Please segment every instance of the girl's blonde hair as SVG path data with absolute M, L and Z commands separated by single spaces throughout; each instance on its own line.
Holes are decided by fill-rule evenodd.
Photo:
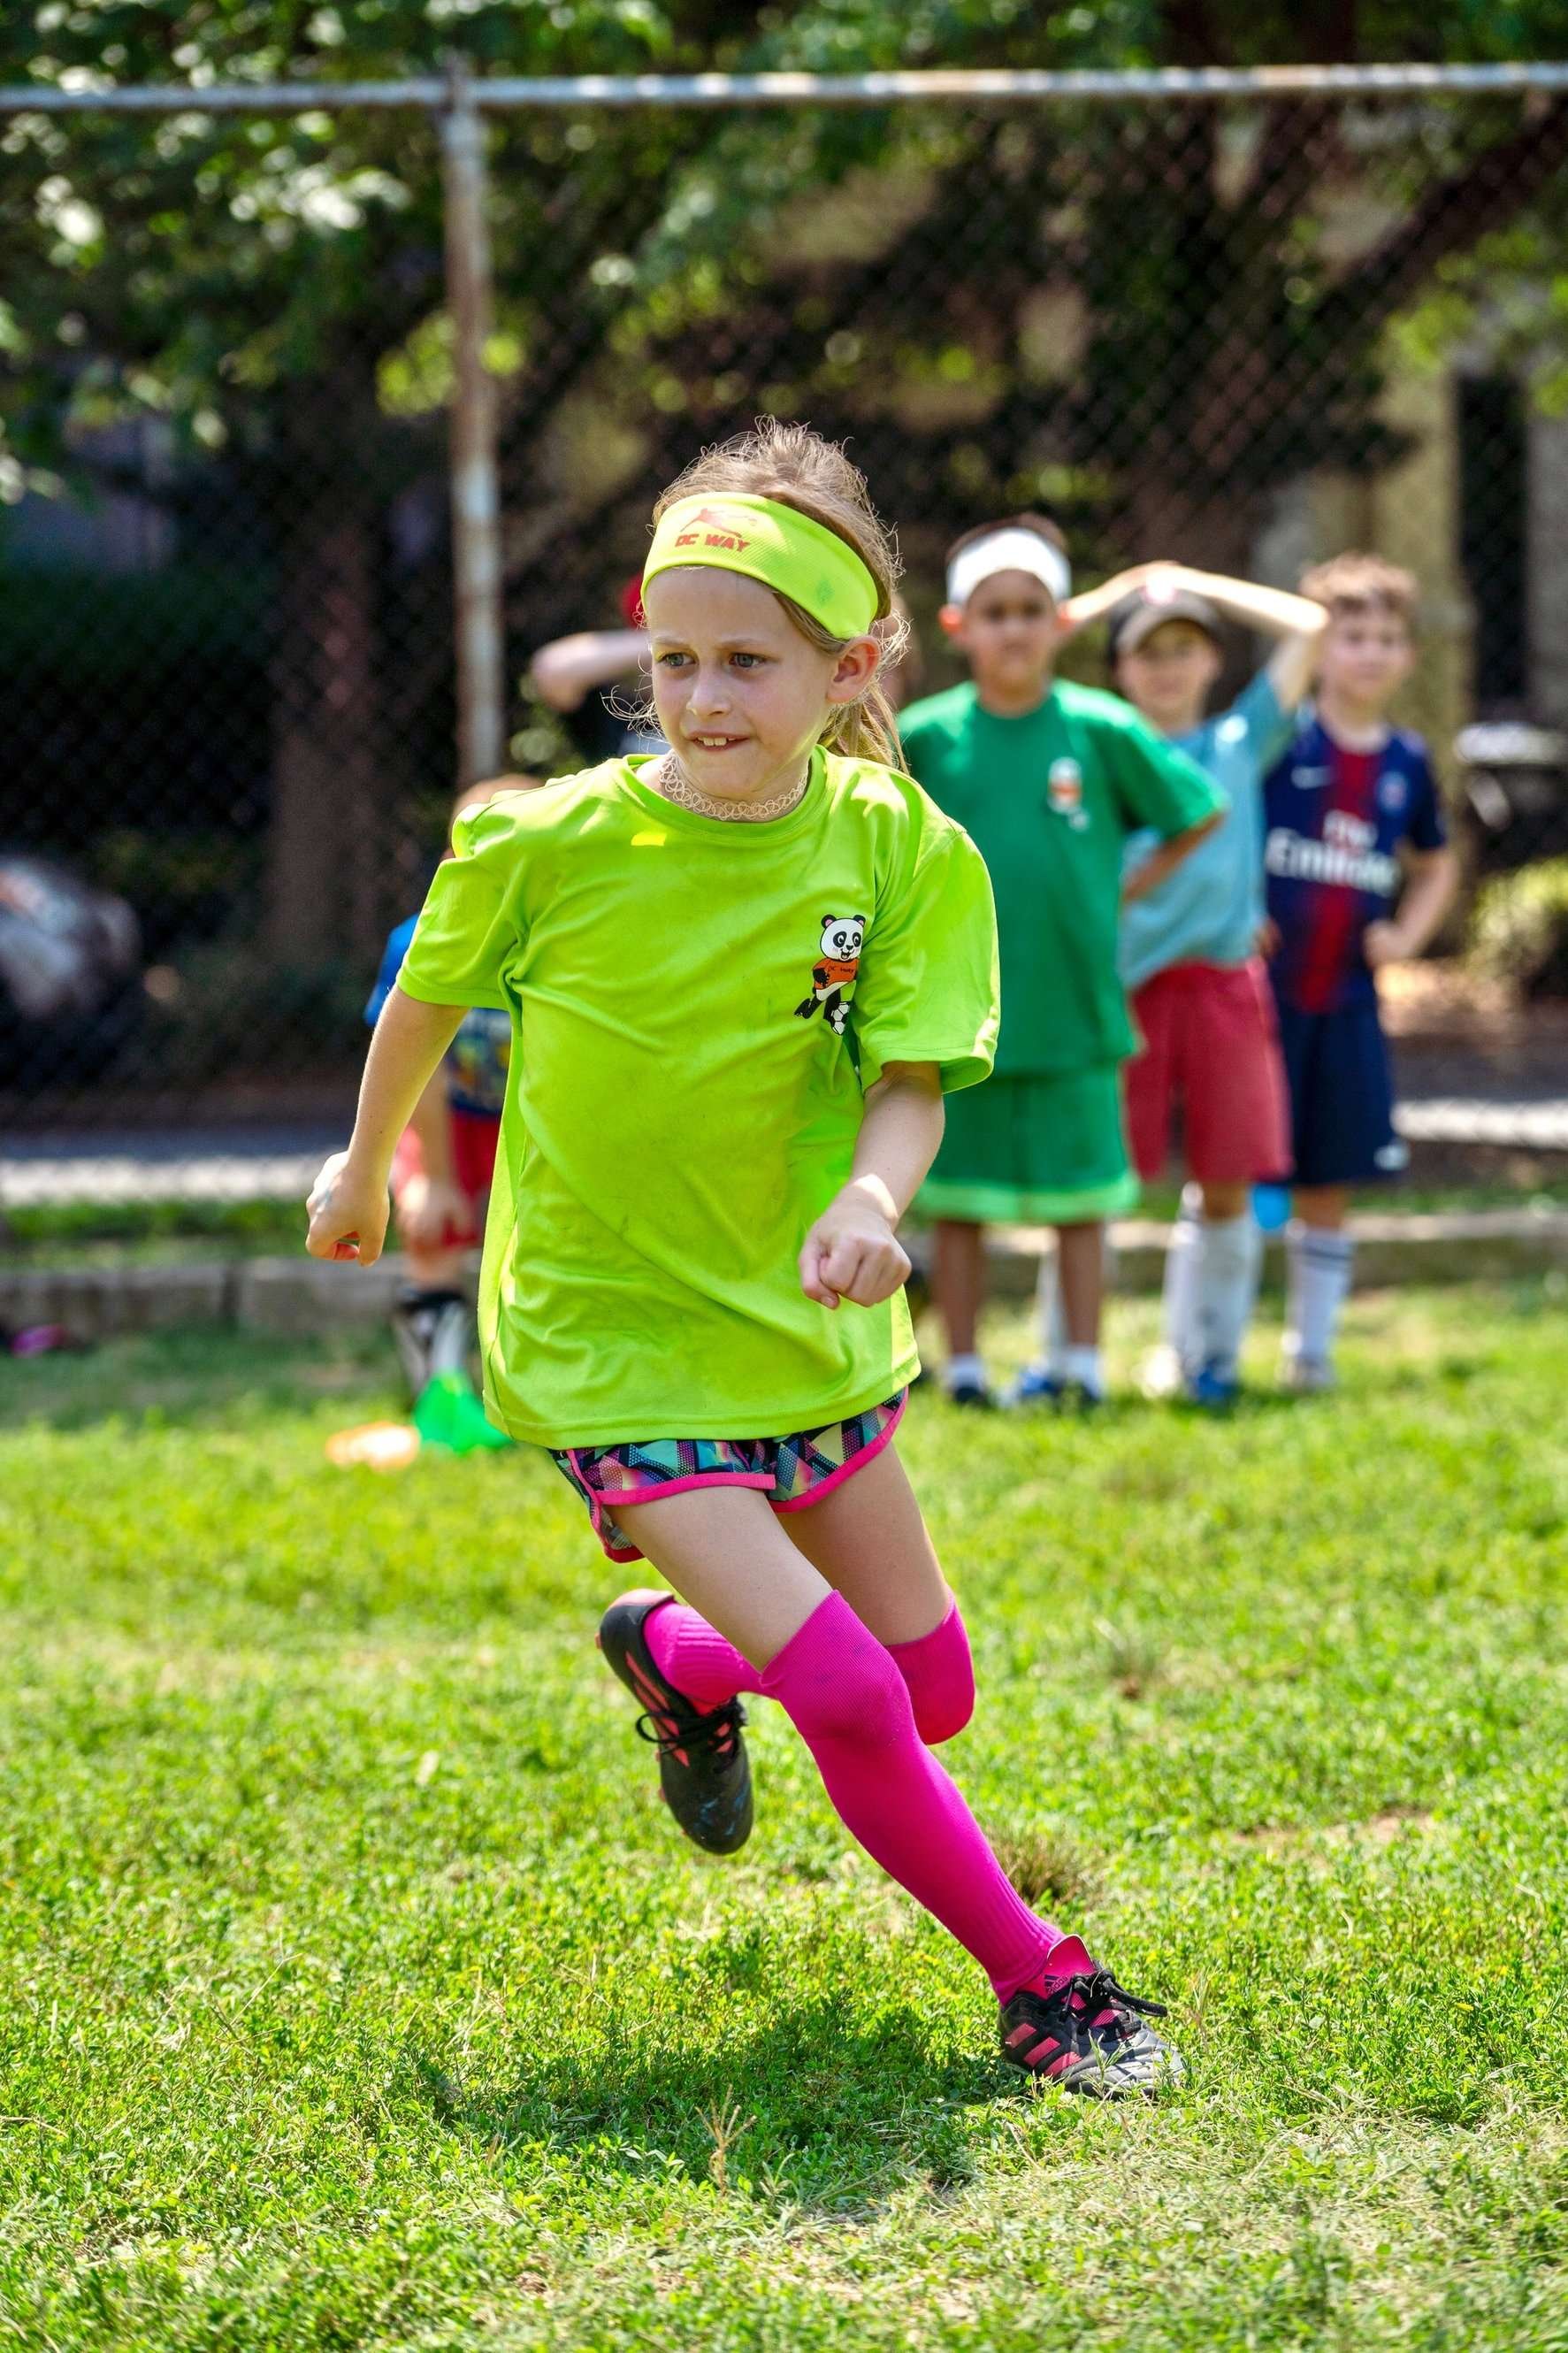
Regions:
M 901 568 L 893 533 L 874 511 L 865 479 L 838 445 L 828 442 L 806 426 L 763 418 L 749 433 L 702 452 L 661 495 L 653 510 L 655 523 L 671 503 L 692 495 L 745 494 L 773 500 L 807 516 L 843 540 L 865 564 L 877 587 L 876 634 L 882 658 L 866 692 L 851 704 L 836 707 L 820 738 L 828 749 L 896 766 L 901 761 L 894 709 L 882 681 L 897 659 L 909 625 L 895 613 L 895 586 Z M 837 654 L 854 640 L 836 637 L 789 596 L 772 590 L 793 624 L 814 646 Z

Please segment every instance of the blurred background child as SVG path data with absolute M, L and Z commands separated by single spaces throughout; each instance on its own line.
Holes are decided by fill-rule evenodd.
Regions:
M 420 1096 L 396 1150 L 390 1179 L 396 1229 L 407 1258 L 407 1275 L 394 1310 L 393 1331 L 415 1407 L 438 1377 L 470 1392 L 479 1424 L 471 1434 L 481 1442 L 491 1433 L 468 1371 L 476 1336 L 474 1314 L 465 1287 L 468 1255 L 480 1239 L 493 1174 L 510 1050 L 510 1025 L 506 1016 L 481 1007 L 467 1012 L 443 1060 Z M 364 1013 L 373 1029 L 398 977 L 418 919 L 416 913 L 391 933 Z M 532 788 L 541 780 L 520 775 L 504 775 L 468 787 L 455 800 L 451 822 L 501 792 Z
M 1142 1048 L 1124 1067 L 1129 1144 L 1139 1177 L 1151 1184 L 1165 1170 L 1178 1112 L 1184 1159 L 1198 1194 L 1198 1217 L 1179 1220 L 1167 1261 L 1164 1344 L 1144 1382 L 1155 1393 L 1184 1386 L 1194 1403 L 1222 1405 L 1236 1395 L 1239 1353 L 1256 1296 L 1262 1242 L 1248 1198 L 1254 1182 L 1279 1176 L 1289 1164 L 1287 1098 L 1271 993 L 1258 945 L 1264 918 L 1262 777 L 1283 747 L 1315 662 L 1328 615 L 1309 599 L 1168 563 L 1125 571 L 1067 608 L 1077 628 L 1109 612 L 1112 682 L 1162 735 L 1198 763 L 1224 790 L 1230 803 L 1221 821 L 1175 872 L 1122 910 L 1120 965 Z M 1268 660 L 1228 709 L 1205 717 L 1225 660 L 1224 624 L 1228 618 L 1278 639 Z M 1133 867 L 1153 844 L 1135 837 L 1127 852 Z
M 1294 1186 L 1283 1372 L 1289 1386 L 1317 1390 L 1331 1384 L 1334 1329 L 1351 1279 L 1354 1241 L 1344 1229 L 1352 1187 L 1396 1176 L 1408 1158 L 1393 1124 L 1393 1080 L 1379 1014 L 1375 972 L 1383 965 L 1416 956 L 1436 934 L 1454 899 L 1458 877 L 1425 744 L 1391 723 L 1386 712 L 1413 667 L 1416 584 L 1412 575 L 1373 555 L 1346 553 L 1306 573 L 1301 590 L 1328 608 L 1313 705 L 1265 785 L 1265 860 L 1273 982 L 1290 1098 Z
M 544 644 L 533 656 L 528 681 L 540 700 L 555 713 L 585 765 L 595 765 L 635 752 L 658 751 L 666 748 L 655 724 L 639 709 L 647 689 L 643 673 L 648 642 L 641 605 L 640 579 L 634 577 L 621 590 L 622 628 L 574 633 Z
M 1028 513 L 975 528 L 949 549 L 942 627 L 969 660 L 971 681 L 910 706 L 900 723 L 906 768 L 973 838 L 991 871 L 1000 932 L 1003 1018 L 995 1076 L 950 1104 L 946 1133 L 920 1202 L 936 1222 L 933 1282 L 949 1343 L 944 1384 L 954 1403 L 983 1406 L 993 1401 L 977 1336 L 984 1295 L 984 1227 L 992 1220 L 1049 1224 L 1057 1229 L 1063 1331 L 1016 1384 L 1015 1401 L 1094 1402 L 1104 1393 L 1100 1348 L 1104 1221 L 1138 1198 L 1123 1140 L 1119 1066 L 1134 1047 L 1116 959 L 1120 904 L 1161 882 L 1218 820 L 1225 799 L 1207 776 L 1116 697 L 1052 680 L 1070 575 L 1062 533 L 1048 517 Z M 1158 845 L 1124 880 L 1121 855 L 1129 834 L 1150 830 Z

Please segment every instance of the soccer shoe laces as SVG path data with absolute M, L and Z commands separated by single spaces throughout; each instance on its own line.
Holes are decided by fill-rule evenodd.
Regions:
M 675 1755 L 682 1763 L 689 1763 L 695 1755 L 708 1749 L 721 1762 L 734 1756 L 739 1733 L 747 1719 L 739 1701 L 733 1700 L 714 1710 L 692 1715 L 684 1725 L 649 1711 L 638 1715 L 635 1728 L 639 1737 L 654 1746 L 660 1755 Z
M 1133 2031 L 1133 2021 L 1127 2013 L 1160 2018 L 1168 2015 L 1168 2005 L 1130 1994 L 1107 1968 L 1098 1968 L 1091 1971 L 1078 1973 L 1055 1984 L 1047 1997 L 1037 1997 L 1044 2010 L 1064 2005 L 1092 2025 L 1100 2024 L 1109 2011 L 1120 2029 L 1126 2033 Z

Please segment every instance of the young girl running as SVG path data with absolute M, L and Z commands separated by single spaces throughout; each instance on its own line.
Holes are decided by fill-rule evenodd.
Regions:
M 464 818 L 373 1039 L 353 1142 L 323 1169 L 310 1204 L 312 1255 L 374 1262 L 387 1225 L 386 1175 L 398 1134 L 466 1007 L 509 1010 L 515 1036 L 480 1292 L 489 1407 L 514 1437 L 544 1445 L 582 1495 L 611 1559 L 650 1559 L 681 1597 L 637 1589 L 613 1603 L 599 1630 L 605 1658 L 642 1704 L 671 1810 L 698 1845 L 724 1853 L 742 1844 L 752 1819 L 741 1694 L 775 1698 L 805 1740 L 846 1829 L 980 1961 L 1001 2004 L 1002 2051 L 1011 2063 L 1091 2095 L 1147 2092 L 1180 2071 L 1139 2000 L 1016 1893 L 932 1748 L 968 1721 L 974 1694 L 965 1630 L 891 1442 L 917 1364 L 902 1287 L 910 1265 L 896 1231 L 942 1134 L 942 1093 L 985 1077 L 997 1035 L 995 925 L 984 867 L 966 835 L 893 766 L 897 744 L 877 680 L 897 555 L 847 459 L 804 427 L 772 425 L 698 459 L 659 501 L 643 585 L 663 754 L 627 756 Z

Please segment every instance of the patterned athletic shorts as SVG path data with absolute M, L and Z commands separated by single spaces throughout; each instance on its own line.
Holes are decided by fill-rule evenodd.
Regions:
M 554 1461 L 584 1499 L 605 1553 L 619 1564 L 645 1557 L 616 1525 L 610 1512 L 616 1502 L 635 1505 L 705 1486 L 742 1486 L 763 1491 L 773 1512 L 786 1514 L 816 1504 L 872 1460 L 890 1441 L 907 1403 L 907 1390 L 847 1419 L 783 1438 L 745 1440 L 665 1440 L 550 1451 Z

